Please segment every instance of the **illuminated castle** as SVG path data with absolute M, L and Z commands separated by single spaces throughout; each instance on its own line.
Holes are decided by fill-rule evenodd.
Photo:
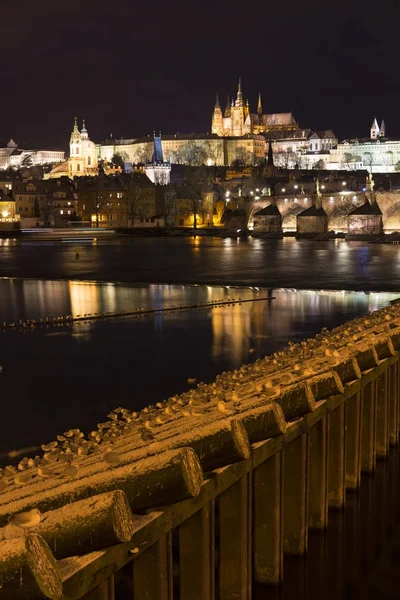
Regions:
M 256 113 L 250 113 L 249 101 L 243 99 L 241 79 L 239 79 L 236 101 L 230 102 L 228 97 L 226 109 L 223 114 L 220 104 L 218 93 L 212 119 L 212 133 L 221 136 L 233 136 L 237 137 L 249 134 L 271 133 L 297 130 L 298 126 L 292 114 L 293 113 L 283 113 L 263 114 L 262 106 L 261 93 L 259 93 L 257 109 Z

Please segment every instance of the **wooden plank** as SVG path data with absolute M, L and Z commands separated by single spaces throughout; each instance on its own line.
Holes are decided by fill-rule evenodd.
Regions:
M 327 527 L 328 519 L 328 443 L 327 420 L 326 417 L 310 428 L 308 436 L 309 448 L 308 452 L 309 460 L 309 480 L 308 503 L 308 524 L 310 528 L 318 530 L 323 530 Z
M 277 585 L 282 582 L 283 574 L 283 453 L 279 452 L 270 458 L 254 470 L 253 477 L 253 493 L 254 501 L 253 505 L 254 515 L 253 542 L 254 562 L 254 578 L 257 583 Z
M 249 523 L 248 488 L 248 476 L 246 475 L 221 494 L 219 501 L 219 594 L 220 600 L 248 600 L 248 582 L 249 578 L 248 567 L 248 545 Z
M 307 549 L 308 527 L 308 434 L 306 433 L 291 441 L 284 449 L 284 527 L 283 531 L 284 543 L 284 552 L 290 555 L 304 555 Z
M 114 575 L 110 577 L 90 592 L 84 596 L 84 600 L 115 600 L 115 596 Z
M 345 440 L 346 456 L 346 490 L 356 490 L 359 488 L 361 475 L 361 422 L 362 414 L 361 391 L 355 395 L 349 398 L 346 404 L 346 436 Z
M 376 454 L 377 458 L 384 458 L 387 456 L 389 449 L 389 430 L 388 397 L 388 370 L 377 378 L 375 386 L 376 396 Z
M 134 560 L 133 565 L 133 596 L 134 600 L 141 600 L 145 598 L 148 600 L 172 600 L 172 561 L 171 532 L 162 537 L 154 544 Z
M 345 404 L 341 404 L 333 412 L 328 415 L 328 507 L 338 509 L 343 507 L 345 503 L 346 475 L 345 446 L 346 412 L 346 408 Z
M 372 381 L 364 387 L 362 394 L 362 402 L 363 406 L 362 419 L 361 452 L 361 471 L 364 473 L 373 473 L 376 465 L 376 392 L 375 394 L 376 381 Z
M 183 598 L 190 598 L 194 600 L 211 600 L 212 596 L 212 573 L 214 569 L 213 556 L 214 558 L 214 533 L 211 529 L 213 525 L 212 513 L 214 509 L 213 503 L 210 503 L 179 526 L 179 548 L 180 596 Z

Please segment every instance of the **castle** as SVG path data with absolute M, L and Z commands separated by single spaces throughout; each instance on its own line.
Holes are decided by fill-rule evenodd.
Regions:
M 261 134 L 263 133 L 276 135 L 279 132 L 284 132 L 293 131 L 298 129 L 298 125 L 293 117 L 292 113 L 283 113 L 263 114 L 261 93 L 259 93 L 257 109 L 257 113 L 251 113 L 248 100 L 244 101 L 243 96 L 241 79 L 239 79 L 236 101 L 230 102 L 228 95 L 226 108 L 223 114 L 220 104 L 218 92 L 217 94 L 216 101 L 212 118 L 212 133 L 221 136 L 230 136 L 239 137 L 248 134 Z

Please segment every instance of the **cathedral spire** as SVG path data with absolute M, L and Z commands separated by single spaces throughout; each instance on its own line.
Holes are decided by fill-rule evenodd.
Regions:
M 262 115 L 262 104 L 261 93 L 259 90 L 258 100 L 257 113 L 260 118 Z
M 237 96 L 236 103 L 236 106 L 238 106 L 242 107 L 243 105 L 243 100 L 242 85 L 241 78 L 239 78 Z
M 220 108 L 219 95 L 217 91 L 216 96 L 215 108 L 219 108 L 220 110 L 221 106 Z
M 229 94 L 227 96 L 227 102 L 224 114 L 224 118 L 225 116 L 226 118 L 231 116 L 231 104 Z
M 383 119 L 382 120 L 380 128 L 379 136 L 382 137 L 386 137 L 386 132 L 385 123 Z
M 77 117 L 74 117 L 74 126 L 73 131 L 78 131 L 78 124 Z
M 268 154 L 267 161 L 267 165 L 270 166 L 274 166 L 273 155 L 273 151 L 272 142 L 273 141 L 269 140 Z

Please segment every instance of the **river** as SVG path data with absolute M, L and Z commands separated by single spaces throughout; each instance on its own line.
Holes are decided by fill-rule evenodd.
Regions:
M 241 239 L 202 237 L 137 238 L 116 237 L 111 239 L 101 239 L 96 243 L 82 243 L 38 242 L 25 238 L 16 240 L 0 238 L 0 277 L 30 277 L 52 279 L 75 279 L 130 282 L 215 284 L 312 289 L 400 291 L 400 245 L 369 244 L 364 242 L 348 242 L 341 240 L 324 242 L 296 241 L 293 237 L 281 240 Z M 75 247 L 79 248 L 79 259 L 75 258 Z

